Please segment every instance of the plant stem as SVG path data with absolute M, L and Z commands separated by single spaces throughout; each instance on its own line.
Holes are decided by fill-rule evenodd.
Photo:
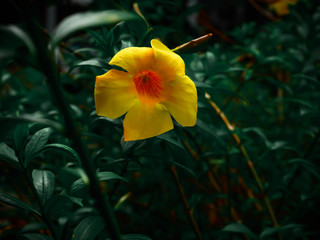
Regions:
M 275 17 L 273 14 L 263 8 L 254 1 L 256 0 L 249 0 L 249 3 L 258 11 L 263 15 L 269 19 L 269 20 L 276 21 L 280 20 L 280 18 Z
M 210 100 L 209 101 L 210 97 L 208 94 L 206 97 L 207 98 L 209 103 L 215 110 L 218 115 L 232 134 L 233 139 L 237 142 L 237 146 L 246 160 L 249 168 L 258 186 L 260 191 L 263 196 L 263 200 L 266 206 L 271 219 L 273 223 L 274 227 L 279 227 L 279 225 L 267 195 L 266 194 L 261 180 L 254 166 L 254 164 L 251 160 L 238 135 L 234 132 L 235 128 L 231 125 L 228 119 L 225 115 L 215 103 Z
M 109 196 L 109 202 L 113 203 L 112 202 L 112 197 L 114 196 L 118 189 L 121 183 L 121 180 L 118 180 L 113 187 L 114 188 L 110 191 Z M 122 177 L 126 174 L 128 167 L 129 161 L 126 157 L 125 160 L 125 162 L 123 168 L 122 166 L 120 176 Z
M 193 228 L 195 234 L 198 240 L 203 240 L 203 238 L 200 231 L 196 221 L 195 220 L 193 216 L 193 212 L 190 208 L 187 202 L 182 185 L 180 183 L 177 171 L 175 167 L 175 166 L 172 165 L 171 168 L 171 172 L 174 178 L 175 182 L 180 194 L 181 199 L 183 203 L 186 213 Z
M 66 132 L 66 136 L 70 138 L 73 142 L 75 150 L 78 152 L 83 167 L 89 179 L 89 187 L 91 195 L 95 201 L 95 205 L 104 219 L 111 238 L 111 239 L 120 240 L 121 236 L 113 213 L 105 194 L 101 192 L 99 182 L 96 175 L 95 170 L 91 162 L 92 162 L 89 156 L 88 151 L 81 138 L 81 134 L 76 127 L 76 124 L 71 113 L 69 105 L 66 100 L 61 87 L 60 82 L 59 72 L 57 71 L 57 67 L 53 60 L 53 53 L 48 51 L 48 48 L 44 40 L 43 34 L 39 29 L 34 22 L 34 17 L 33 10 L 28 2 L 21 0 L 21 6 L 25 15 L 25 20 L 29 29 L 30 34 L 35 44 L 38 48 L 37 55 L 38 62 L 42 70 L 45 75 L 54 100 L 64 118 L 64 124 Z
M 223 193 L 223 191 L 221 185 L 216 179 L 212 165 L 209 162 L 209 160 L 206 156 L 204 159 L 206 163 L 206 164 L 210 170 L 207 173 L 210 184 L 213 189 L 218 193 Z M 187 143 L 186 141 L 182 141 L 183 144 L 185 148 L 194 159 L 198 161 L 200 156 L 202 155 L 202 150 L 195 138 L 193 138 L 189 132 L 185 131 L 186 134 L 191 141 L 192 141 L 196 148 L 196 151 L 192 149 L 191 148 Z M 241 223 L 242 223 L 242 218 L 241 220 L 240 216 L 233 206 L 230 205 L 228 200 L 226 199 L 222 199 L 222 201 L 224 201 L 227 206 L 230 206 L 230 211 L 231 215 L 236 222 Z M 229 183 L 228 185 L 228 189 L 230 187 Z M 221 145 L 221 148 L 223 148 L 223 145 Z M 229 197 L 229 191 L 227 194 L 228 194 Z M 227 158 L 226 161 L 228 161 Z

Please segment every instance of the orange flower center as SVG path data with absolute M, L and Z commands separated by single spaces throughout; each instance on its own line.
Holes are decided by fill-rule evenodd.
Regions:
M 148 71 L 144 71 L 139 73 L 135 76 L 133 80 L 135 84 L 137 91 L 139 95 L 146 96 L 152 98 L 159 98 L 162 88 L 161 80 L 158 75 L 152 72 Z

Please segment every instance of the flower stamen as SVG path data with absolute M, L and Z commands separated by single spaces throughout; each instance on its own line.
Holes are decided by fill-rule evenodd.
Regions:
M 138 94 L 142 96 L 146 96 L 152 98 L 159 98 L 160 95 L 163 88 L 162 87 L 161 80 L 158 75 L 153 72 L 149 71 L 144 71 L 139 73 L 135 76 L 133 80 L 135 84 Z

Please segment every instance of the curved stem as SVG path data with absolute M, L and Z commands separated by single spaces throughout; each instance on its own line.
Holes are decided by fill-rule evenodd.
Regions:
M 200 231 L 196 221 L 195 220 L 193 216 L 193 212 L 190 208 L 187 202 L 185 194 L 182 186 L 180 183 L 177 171 L 175 167 L 175 166 L 172 165 L 170 169 L 175 181 L 177 187 L 179 191 L 180 196 L 184 206 L 185 210 L 186 213 L 193 228 L 195 234 L 198 240 L 203 240 L 203 238 Z

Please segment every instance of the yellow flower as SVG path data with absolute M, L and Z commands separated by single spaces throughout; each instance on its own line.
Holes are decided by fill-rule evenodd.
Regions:
M 102 75 L 96 77 L 95 92 L 95 102 L 97 115 L 114 119 L 126 114 L 123 123 L 125 141 L 140 140 L 156 136 L 173 129 L 173 124 L 171 116 L 182 126 L 194 126 L 196 122 L 197 112 L 197 91 L 195 85 L 191 79 L 185 75 L 185 64 L 181 57 L 170 50 L 158 40 L 154 39 L 151 42 L 152 48 L 146 47 L 128 47 L 118 52 L 111 60 L 108 64 L 118 66 L 126 71 L 122 71 L 113 69 Z
M 277 15 L 281 16 L 289 14 L 289 9 L 288 5 L 292 5 L 296 4 L 297 0 L 279 0 L 273 3 L 269 4 L 269 8 L 273 10 L 277 13 Z

